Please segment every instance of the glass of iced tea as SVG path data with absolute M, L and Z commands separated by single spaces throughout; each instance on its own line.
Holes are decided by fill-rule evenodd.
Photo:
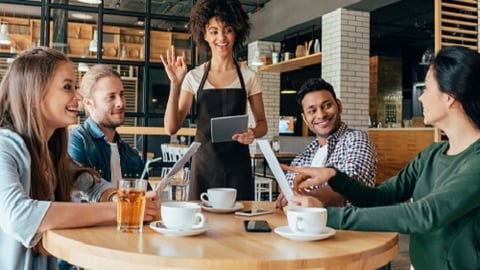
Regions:
M 117 200 L 117 230 L 121 232 L 140 232 L 142 231 L 146 197 L 147 181 L 142 179 L 130 179 L 122 179 L 118 181 Z

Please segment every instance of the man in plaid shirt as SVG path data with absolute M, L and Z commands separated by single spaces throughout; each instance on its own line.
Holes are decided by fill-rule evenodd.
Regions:
M 334 167 L 369 186 L 374 186 L 377 167 L 376 151 L 373 143 L 366 132 L 349 128 L 341 119 L 342 105 L 341 101 L 337 98 L 332 85 L 322 79 L 313 78 L 304 83 L 297 94 L 297 102 L 301 106 L 303 119 L 310 130 L 316 135 L 316 139 L 306 146 L 303 152 L 296 156 L 290 165 L 294 167 L 324 167 L 329 166 Z M 327 206 L 340 206 L 348 204 L 342 196 L 333 190 L 326 184 L 321 186 L 315 186 L 309 189 L 310 193 L 321 200 Z M 287 202 L 281 193 L 275 203 L 277 207 L 284 207 Z M 291 185 L 296 174 L 288 171 L 286 176 Z

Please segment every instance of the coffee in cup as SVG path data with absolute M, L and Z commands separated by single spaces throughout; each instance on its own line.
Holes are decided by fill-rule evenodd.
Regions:
M 191 202 L 179 201 L 171 201 L 162 203 L 161 208 L 161 216 L 164 226 L 168 228 L 168 229 L 185 230 L 199 229 L 204 227 L 206 219 L 204 215 L 201 212 L 201 208 L 199 204 Z
M 209 188 L 205 194 L 205 192 L 200 195 L 200 198 L 202 202 L 214 208 L 231 208 L 235 205 L 237 190 L 234 188 Z
M 291 209 L 289 208 L 287 212 L 287 218 L 289 227 L 292 232 L 300 234 L 320 234 L 325 230 L 327 222 L 327 210 L 324 208 L 295 208 Z

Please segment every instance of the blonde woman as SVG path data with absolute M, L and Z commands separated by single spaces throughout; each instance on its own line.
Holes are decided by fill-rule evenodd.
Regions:
M 52 49 L 40 47 L 28 50 L 18 55 L 9 68 L 0 85 L 0 161 L 0 246 L 3 253 L 0 262 L 0 269 L 5 270 L 29 269 L 40 270 L 57 269 L 57 259 L 48 255 L 41 245 L 42 232 L 51 229 L 71 228 L 104 224 L 114 224 L 116 217 L 116 203 L 110 202 L 93 204 L 71 203 L 71 192 L 74 185 L 74 178 L 95 179 L 94 175 L 86 176 L 81 172 L 88 173 L 88 169 L 81 168 L 67 155 L 67 126 L 76 122 L 78 111 L 78 103 L 81 98 L 75 87 L 75 75 L 72 63 L 61 53 Z M 147 203 L 145 220 L 149 221 L 158 215 L 158 207 L 154 201 L 155 195 L 150 193 L 151 200 Z M 106 187 L 96 190 L 98 200 L 105 201 L 111 197 L 113 190 Z M 95 180 L 92 184 L 102 184 Z M 77 183 L 77 187 L 84 186 Z

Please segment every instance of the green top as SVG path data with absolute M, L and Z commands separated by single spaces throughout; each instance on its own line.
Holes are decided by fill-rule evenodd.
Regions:
M 459 154 L 450 156 L 444 154 L 448 148 L 448 142 L 434 143 L 422 152 L 395 176 L 389 179 L 376 188 L 368 187 L 340 172 L 328 182 L 332 189 L 340 193 L 357 206 L 365 208 L 348 207 L 340 208 L 328 207 L 328 226 L 340 229 L 362 230 L 369 231 L 394 231 L 411 235 L 410 242 L 410 256 L 412 263 L 416 270 L 430 269 L 480 269 L 480 139 Z M 414 202 L 405 202 L 412 198 Z

